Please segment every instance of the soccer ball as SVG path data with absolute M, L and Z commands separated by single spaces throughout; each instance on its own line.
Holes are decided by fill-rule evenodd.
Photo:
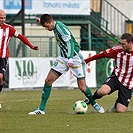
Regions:
M 86 113 L 88 108 L 87 104 L 83 101 L 79 100 L 80 101 L 76 101 L 73 106 L 73 109 L 76 114 L 85 114 Z

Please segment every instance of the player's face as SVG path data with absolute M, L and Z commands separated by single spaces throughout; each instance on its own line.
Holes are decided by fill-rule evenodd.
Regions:
M 130 42 L 128 43 L 126 39 L 121 39 L 121 43 L 123 50 L 130 51 L 132 51 L 132 42 Z
M 5 12 L 1 11 L 0 12 L 0 26 L 4 23 L 6 19 L 6 15 Z
M 54 21 L 50 21 L 52 22 L 44 23 L 43 28 L 44 26 L 46 30 L 51 31 L 54 29 Z

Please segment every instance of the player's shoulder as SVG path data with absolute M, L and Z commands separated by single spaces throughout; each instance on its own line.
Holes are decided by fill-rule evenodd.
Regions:
M 121 45 L 118 45 L 114 46 L 101 52 L 102 53 L 117 53 L 123 51 L 123 49 Z
M 117 50 L 122 50 L 123 49 L 121 45 L 117 45 L 113 47 L 110 49 Z
M 67 27 L 66 26 L 63 22 L 59 21 L 56 21 L 56 27 L 61 27 L 59 28 L 63 27 Z
M 60 21 L 56 21 L 56 24 L 61 25 L 64 23 Z
M 13 26 L 9 24 L 5 23 L 4 24 L 3 23 L 4 27 L 8 28 L 6 27 L 13 28 Z

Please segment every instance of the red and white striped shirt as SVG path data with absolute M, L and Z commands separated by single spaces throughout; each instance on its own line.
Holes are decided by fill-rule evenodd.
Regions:
M 114 66 L 114 71 L 119 81 L 125 86 L 129 89 L 133 89 L 133 50 L 132 52 L 124 51 L 121 45 L 119 45 L 103 51 L 102 52 L 91 57 L 86 59 L 85 60 L 86 63 L 90 62 L 90 61 L 102 58 L 113 58 L 115 60 L 116 64 L 115 68 Z
M 10 40 L 13 36 L 16 37 L 17 37 L 19 33 L 10 25 L 4 23 L 1 27 L 0 25 L 0 58 L 8 58 L 9 56 L 9 50 L 8 45 Z
M 5 23 L 1 26 L 0 27 L 0 58 L 8 58 L 9 56 L 9 47 L 8 49 L 9 42 L 12 37 L 15 37 L 21 40 L 23 43 L 27 45 L 31 48 L 33 47 L 33 46 L 25 36 L 20 34 L 20 33 L 17 32 L 15 28 L 10 25 L 9 25 Z

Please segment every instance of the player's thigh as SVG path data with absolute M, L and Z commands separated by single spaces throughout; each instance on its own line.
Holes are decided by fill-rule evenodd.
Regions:
M 48 85 L 52 85 L 53 82 L 57 79 L 58 79 L 59 76 L 54 72 L 55 71 L 50 70 L 45 80 L 45 83 Z
M 100 89 L 99 88 L 97 92 L 99 95 L 103 95 L 101 96 L 108 94 L 111 90 L 110 86 L 105 84 L 103 84 Z
M 68 68 L 66 64 L 67 64 L 68 59 L 64 58 L 60 56 L 58 57 L 57 58 L 52 67 L 51 68 L 56 71 L 62 73 L 62 74 L 67 72 L 69 68 Z
M 113 73 L 110 75 L 111 76 L 106 79 L 108 80 L 105 80 L 102 86 L 99 90 L 99 93 L 102 95 L 106 95 L 106 94 L 110 95 L 111 94 L 115 91 L 118 90 L 120 82 L 119 84 L 119 82 L 115 74 Z
M 130 103 L 132 94 L 131 90 L 127 88 L 121 84 L 121 85 L 118 91 L 118 98 L 116 102 L 121 104 L 125 106 L 126 107 L 128 107 L 129 103 Z
M 6 73 L 7 62 L 6 58 L 0 58 L 0 83 L 2 83 L 4 79 L 5 71 Z
M 73 60 L 74 64 L 74 68 L 70 68 L 71 71 L 75 77 L 79 79 L 84 78 L 85 78 L 86 74 L 86 66 L 82 58 L 82 55 L 81 57 L 79 56 L 75 56 Z

